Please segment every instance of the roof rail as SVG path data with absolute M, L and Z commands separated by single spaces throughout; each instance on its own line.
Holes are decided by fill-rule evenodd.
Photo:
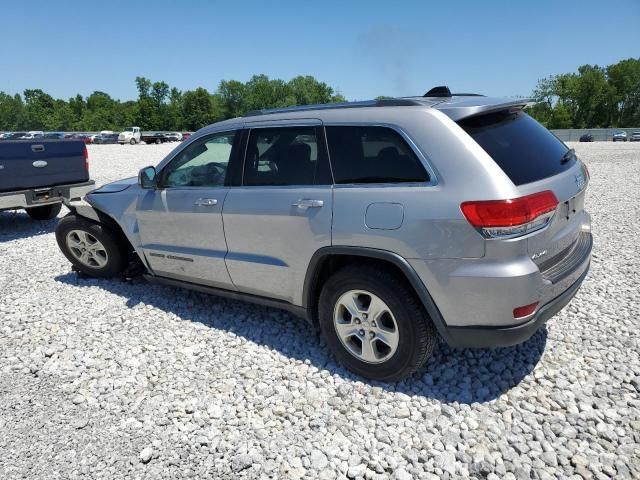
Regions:
M 338 103 L 305 105 L 279 108 L 255 110 L 247 112 L 243 117 L 249 117 L 269 114 L 294 112 L 316 110 L 323 110 L 366 107 L 408 106 L 424 106 L 424 104 L 417 100 L 398 98 L 390 98 L 386 99 L 373 100 Z

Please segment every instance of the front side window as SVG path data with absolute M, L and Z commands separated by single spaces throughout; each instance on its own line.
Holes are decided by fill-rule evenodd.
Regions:
M 253 129 L 250 134 L 244 168 L 244 185 L 253 186 L 292 185 L 314 185 L 318 163 L 318 141 L 315 127 L 281 127 L 279 128 L 267 128 Z
M 228 166 L 230 159 L 235 136 L 235 132 L 224 132 L 205 137 L 191 144 L 177 155 L 167 167 L 163 173 L 162 187 L 215 187 L 224 185 Z
M 336 184 L 365 183 L 401 183 L 424 182 L 429 181 L 429 176 L 424 167 L 413 151 L 399 133 L 389 127 L 369 126 L 328 126 L 326 128 L 330 159 Z

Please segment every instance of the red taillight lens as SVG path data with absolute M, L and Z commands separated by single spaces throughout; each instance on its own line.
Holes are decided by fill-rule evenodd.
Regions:
M 89 159 L 88 150 L 85 144 L 84 149 L 84 155 L 85 167 L 87 171 L 88 173 L 89 171 L 89 166 L 88 157 Z
M 537 302 L 524 306 L 518 307 L 513 310 L 513 317 L 517 319 L 518 318 L 526 317 L 535 312 L 539 302 Z
M 544 191 L 535 194 L 508 200 L 474 201 L 461 203 L 461 209 L 464 215 L 473 226 L 478 228 L 489 227 L 508 227 L 522 225 L 531 222 L 541 215 L 554 211 L 559 202 L 552 191 Z

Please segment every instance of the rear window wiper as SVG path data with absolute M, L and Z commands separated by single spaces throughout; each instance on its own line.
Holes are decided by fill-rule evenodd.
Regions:
M 575 158 L 575 151 L 572 147 L 571 149 L 567 150 L 562 157 L 561 156 L 560 163 L 561 165 L 565 164 L 574 158 Z

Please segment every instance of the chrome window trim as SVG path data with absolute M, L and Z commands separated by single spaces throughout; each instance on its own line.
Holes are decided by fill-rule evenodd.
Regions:
M 354 122 L 330 121 L 323 123 L 327 145 L 327 151 L 331 166 L 331 161 L 328 140 L 328 136 L 326 132 L 326 127 L 341 126 L 378 127 L 390 128 L 400 135 L 407 143 L 427 171 L 429 178 L 429 182 L 392 182 L 370 183 L 357 183 L 341 184 L 335 183 L 335 176 L 334 179 L 334 187 L 339 188 L 359 188 L 389 186 L 422 187 L 430 187 L 439 185 L 439 179 L 430 161 L 424 153 L 420 150 L 415 142 L 407 132 L 402 128 L 395 124 L 376 122 Z

